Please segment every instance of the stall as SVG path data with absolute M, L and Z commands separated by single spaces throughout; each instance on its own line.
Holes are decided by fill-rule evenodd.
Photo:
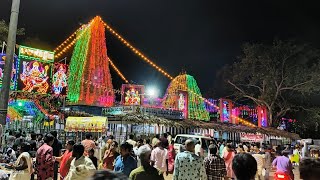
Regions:
M 70 116 L 66 118 L 65 131 L 66 131 L 65 138 L 68 139 L 73 139 L 77 141 L 75 142 L 80 142 L 85 138 L 83 138 L 85 133 L 90 132 L 95 136 L 97 137 L 101 137 L 104 132 L 105 134 L 108 122 L 107 117 L 96 116 L 90 117 L 74 117 Z M 98 149 L 95 149 L 95 155 L 100 161 L 102 157 L 102 153 L 100 148 L 96 148 Z

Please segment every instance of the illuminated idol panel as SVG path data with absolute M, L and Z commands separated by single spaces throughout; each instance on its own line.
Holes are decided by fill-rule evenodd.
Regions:
M 10 88 L 12 90 L 16 90 L 17 79 L 18 73 L 17 75 L 18 70 L 17 72 L 18 64 L 18 57 L 16 56 L 14 56 L 13 62 L 11 75 Z M 6 54 L 2 53 L 0 53 L 0 89 L 2 88 L 3 84 L 2 84 L 4 73 L 4 67 L 6 60 Z
M 38 49 L 28 47 L 24 46 L 19 46 L 19 60 L 18 67 L 19 73 L 17 87 L 17 91 L 29 92 L 33 92 L 43 94 L 51 93 L 52 88 L 51 87 L 52 67 L 54 60 L 54 52 Z

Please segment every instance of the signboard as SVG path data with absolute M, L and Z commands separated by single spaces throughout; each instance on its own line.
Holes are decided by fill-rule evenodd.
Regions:
M 263 135 L 253 134 L 240 134 L 240 140 L 243 142 L 259 142 L 263 141 Z
M 103 108 L 102 111 L 102 116 L 109 116 L 122 114 L 133 113 L 138 113 L 156 116 L 171 119 L 175 119 L 179 120 L 181 119 L 185 119 L 183 112 L 183 111 L 167 109 L 155 108 L 146 107 L 138 106 L 120 106 L 118 107 L 111 107 Z
M 76 132 L 80 131 L 87 132 L 105 132 L 106 130 L 107 122 L 107 118 L 105 117 L 93 116 L 95 117 L 68 117 L 66 120 L 65 130 L 69 132 Z
M 16 90 L 17 76 L 18 76 L 17 71 L 17 67 L 18 61 L 17 56 L 14 56 L 12 69 L 11 76 L 10 89 L 12 90 Z M 0 88 L 2 87 L 2 83 L 4 72 L 4 67 L 6 58 L 6 54 L 0 53 Z
M 20 46 L 19 49 L 19 58 L 27 59 L 32 60 L 37 60 L 49 62 L 53 62 L 54 60 L 54 52 L 38 49 L 33 48 L 24 46 Z
M 139 85 L 123 84 L 122 86 L 121 95 L 122 93 L 121 100 L 122 104 L 125 105 L 142 105 L 143 103 L 144 87 L 143 85 Z
M 53 94 L 58 95 L 66 95 L 67 83 L 67 66 L 66 64 L 56 63 L 55 65 L 54 63 L 53 69 L 52 84 L 52 88 Z
M 50 84 L 50 80 L 52 73 L 52 64 L 54 60 L 54 52 L 47 51 L 39 49 L 32 48 L 24 46 L 19 46 L 19 73 L 17 90 L 29 92 L 35 92 L 43 94 L 50 93 L 51 91 Z
M 139 134 L 155 134 L 155 126 L 151 125 L 132 125 L 132 133 Z

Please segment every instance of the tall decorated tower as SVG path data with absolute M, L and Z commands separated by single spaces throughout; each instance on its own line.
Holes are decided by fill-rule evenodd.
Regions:
M 114 95 L 112 82 L 109 67 L 109 63 L 107 54 L 107 50 L 105 36 L 105 29 L 103 21 L 100 17 L 96 17 L 86 25 L 82 26 L 81 30 L 78 31 L 77 35 L 77 39 L 70 63 L 69 70 L 68 89 L 67 96 L 70 102 L 74 104 L 88 105 L 99 106 L 109 106 L 113 105 L 114 101 Z
M 193 76 L 186 74 L 181 74 L 172 80 L 168 87 L 164 98 L 162 103 L 164 107 L 169 108 L 178 109 L 184 112 L 186 118 L 190 119 L 201 120 L 205 120 L 205 121 L 209 120 L 209 114 L 206 110 L 204 102 L 204 98 L 202 96 L 199 88 L 196 81 Z

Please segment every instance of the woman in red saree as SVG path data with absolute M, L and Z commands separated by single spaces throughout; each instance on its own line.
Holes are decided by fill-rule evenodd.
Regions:
M 114 161 L 120 154 L 117 152 L 118 144 L 116 141 L 113 141 L 109 149 L 107 150 L 106 150 L 103 160 L 103 168 L 106 169 L 113 170 L 114 168 Z
M 224 151 L 223 158 L 225 161 L 226 168 L 227 172 L 227 177 L 230 178 L 234 178 L 233 170 L 232 169 L 232 161 L 235 155 L 234 149 L 233 149 L 231 145 L 227 145 L 227 149 L 228 150 Z
M 174 167 L 175 157 L 176 155 L 174 147 L 174 141 L 171 141 L 171 143 L 168 147 L 168 157 L 169 155 L 168 160 L 168 171 L 169 173 L 173 173 Z

